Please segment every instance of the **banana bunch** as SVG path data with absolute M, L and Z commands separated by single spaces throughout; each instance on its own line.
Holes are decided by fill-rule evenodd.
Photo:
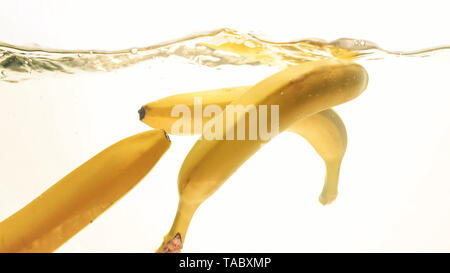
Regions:
M 170 141 L 166 133 L 162 130 L 153 130 L 129 137 L 109 147 L 86 162 L 66 176 L 22 209 L 0 223 L 0 252 L 53 252 L 95 219 L 135 186 L 153 167 L 170 146 Z
M 325 162 L 326 168 L 325 182 L 319 200 L 324 205 L 329 204 L 336 198 L 340 166 L 347 146 L 347 134 L 344 124 L 332 107 L 354 99 L 364 91 L 368 82 L 368 75 L 362 66 L 348 61 L 329 60 L 308 62 L 284 70 L 271 76 L 252 86 L 243 86 L 171 96 L 143 106 L 139 111 L 140 120 L 156 129 L 129 137 L 107 148 L 77 168 L 23 208 L 0 223 L 0 252 L 50 252 L 54 251 L 106 210 L 135 186 L 153 167 L 171 145 L 166 132 L 181 135 L 201 135 L 185 159 L 179 173 L 178 181 L 179 201 L 177 212 L 172 226 L 157 252 L 177 252 L 181 251 L 190 222 L 197 208 L 223 184 L 241 165 L 265 144 L 284 131 L 293 132 L 305 138 L 314 148 Z M 188 120 L 179 118 L 180 113 Z M 198 108 L 198 104 L 206 109 Z
M 340 165 L 346 150 L 347 142 L 347 134 L 345 126 L 338 114 L 332 109 L 325 110 L 294 122 L 287 130 L 303 137 L 311 144 L 325 162 L 327 172 L 323 191 L 318 200 L 324 205 L 330 204 L 336 197 Z M 196 99 L 200 98 L 203 105 L 206 108 L 211 105 L 218 105 L 223 109 L 246 92 L 252 86 L 240 86 L 199 92 L 186 93 L 167 97 L 157 101 L 146 104 L 139 111 L 141 120 L 148 125 L 154 128 L 161 128 L 174 134 L 183 134 L 185 128 L 180 124 L 180 130 L 173 130 L 173 127 L 181 120 L 172 114 L 173 107 L 177 105 L 186 105 L 190 110 L 190 122 L 189 128 L 186 134 L 191 135 L 195 135 L 195 124 L 199 123 L 204 127 L 213 118 L 207 118 L 203 117 L 201 121 L 194 116 Z
M 251 87 L 246 86 L 191 93 L 172 96 L 146 105 L 139 110 L 140 120 L 154 128 L 163 128 L 172 134 L 202 134 L 185 159 L 181 168 L 178 179 L 179 201 L 177 212 L 172 226 L 157 252 L 180 252 L 189 224 L 197 208 L 223 184 L 243 163 L 276 135 L 284 131 L 294 132 L 306 138 L 324 160 L 327 169 L 325 183 L 319 199 L 322 204 L 330 204 L 336 197 L 340 165 L 347 145 L 347 136 L 344 124 L 332 107 L 354 99 L 366 89 L 369 77 L 363 67 L 354 62 L 337 61 L 317 61 L 305 63 L 286 69 L 267 78 Z M 267 135 L 260 128 L 256 128 L 251 122 L 246 122 L 246 117 L 256 113 L 261 125 L 262 113 L 265 108 L 260 106 L 276 106 L 277 114 L 265 117 L 265 121 L 271 125 L 271 134 Z M 183 113 L 190 115 L 187 122 L 181 122 L 173 110 L 176 105 L 184 105 Z M 196 101 L 205 105 L 206 119 L 197 114 Z M 243 137 L 239 138 L 239 129 L 244 129 Z M 244 110 L 239 113 L 234 110 L 239 107 Z M 207 111 L 208 106 L 216 106 Z M 274 123 L 277 127 L 274 134 Z

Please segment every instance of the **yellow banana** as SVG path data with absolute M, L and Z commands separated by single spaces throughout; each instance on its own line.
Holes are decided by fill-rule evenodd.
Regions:
M 144 105 L 139 111 L 140 120 L 151 127 L 163 129 L 170 134 L 180 134 L 177 132 L 186 132 L 188 135 L 201 134 L 201 132 L 194 132 L 195 126 L 195 122 L 199 122 L 203 127 L 210 118 L 200 116 L 201 122 L 194 116 L 196 99 L 201 98 L 201 102 L 202 106 L 213 105 L 217 105 L 223 109 L 229 104 L 244 94 L 252 86 L 239 86 L 237 87 L 224 88 L 198 92 L 185 93 L 171 96 Z M 176 122 L 180 120 L 178 113 L 172 113 L 175 105 L 184 105 L 188 107 L 190 120 L 189 128 L 184 128 L 182 123 L 178 131 L 172 129 L 177 126 Z
M 325 162 L 327 172 L 323 190 L 318 200 L 324 205 L 329 204 L 334 201 L 337 195 L 337 187 L 340 167 L 342 159 L 345 153 L 347 142 L 347 135 L 344 123 L 333 109 L 327 109 L 300 120 L 292 124 L 287 130 L 298 134 L 304 137 L 315 149 Z M 161 128 L 169 132 L 176 131 L 172 128 L 180 118 L 171 114 L 175 105 L 184 105 L 188 107 L 191 121 L 187 133 L 191 135 L 195 134 L 194 130 L 196 122 L 199 122 L 203 128 L 210 118 L 200 115 L 194 116 L 195 111 L 195 100 L 201 98 L 202 108 L 211 105 L 218 105 L 222 110 L 233 101 L 240 97 L 252 87 L 250 86 L 239 86 L 198 92 L 186 93 L 170 96 L 157 101 L 146 104 L 139 111 L 141 121 L 154 128 Z M 178 132 L 183 132 L 184 129 L 181 123 Z
M 358 64 L 342 61 L 316 61 L 301 64 L 284 70 L 261 81 L 247 91 L 243 95 L 226 107 L 225 111 L 215 117 L 212 121 L 222 121 L 231 116 L 234 117 L 233 107 L 241 105 L 247 109 L 252 105 L 277 105 L 279 110 L 279 118 L 278 131 L 281 132 L 289 128 L 293 123 L 311 115 L 348 101 L 360 95 L 367 85 L 368 77 L 364 68 Z M 203 134 L 193 147 L 187 156 L 180 170 L 178 180 L 178 187 L 180 198 L 177 212 L 171 229 L 157 252 L 176 252 L 180 250 L 184 241 L 188 227 L 192 217 L 199 205 L 211 195 L 252 155 L 268 141 L 259 136 L 255 141 L 246 136 L 245 140 L 231 140 L 226 137 L 239 130 L 246 113 L 237 115 L 233 123 L 228 124 L 222 123 L 223 127 L 221 138 L 209 139 Z M 212 127 L 217 123 L 209 123 L 206 132 Z M 266 118 L 271 125 L 273 117 L 271 116 Z M 247 133 L 251 123 L 245 123 Z
M 66 176 L 22 209 L 0 223 L 0 252 L 53 252 L 107 209 L 130 190 L 148 173 L 170 146 L 170 141 L 164 130 L 153 130 L 129 137 L 109 147 L 89 160 Z
M 320 203 L 324 205 L 330 204 L 336 199 L 338 192 L 338 182 L 341 163 L 347 147 L 347 134 L 345 126 L 343 122 L 335 111 L 331 109 L 327 109 L 318 113 L 297 121 L 292 124 L 287 130 L 288 131 L 296 133 L 304 137 L 314 148 L 324 161 L 326 168 L 326 174 L 325 181 L 322 192 L 319 198 Z

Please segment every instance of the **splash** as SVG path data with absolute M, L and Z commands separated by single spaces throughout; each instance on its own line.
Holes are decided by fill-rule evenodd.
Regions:
M 276 67 L 280 69 L 307 61 L 333 58 L 351 60 L 379 60 L 391 56 L 426 57 L 439 52 L 450 50 L 450 46 L 446 46 L 409 52 L 397 52 L 384 50 L 371 41 L 345 38 L 332 41 L 326 41 L 318 39 L 312 39 L 289 42 L 276 42 L 263 40 L 254 35 L 240 32 L 230 29 L 222 29 L 205 33 L 193 35 L 173 41 L 152 46 L 115 51 L 88 50 L 74 51 L 38 48 L 27 48 L 4 44 L 0 44 L 0 81 L 14 83 L 26 80 L 45 77 L 60 74 L 73 74 L 85 72 L 108 72 L 127 67 L 140 63 L 169 58 L 173 58 L 182 63 L 187 63 L 216 68 L 226 65 L 243 66 L 241 65 L 259 66 L 263 65 Z

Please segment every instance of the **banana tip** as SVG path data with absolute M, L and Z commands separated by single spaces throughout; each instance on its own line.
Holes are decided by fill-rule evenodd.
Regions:
M 144 106 L 142 107 L 138 110 L 139 118 L 141 120 L 143 120 L 144 119 L 146 114 L 146 110 Z
M 171 141 L 171 140 L 168 134 L 165 130 L 161 129 L 160 129 L 164 134 L 166 138 L 170 143 Z
M 336 197 L 336 195 L 332 196 L 325 196 L 321 195 L 319 198 L 319 202 L 324 206 L 329 205 L 335 201 Z

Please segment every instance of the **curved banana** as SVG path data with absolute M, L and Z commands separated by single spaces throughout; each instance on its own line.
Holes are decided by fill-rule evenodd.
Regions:
M 250 86 L 240 86 L 236 87 L 224 88 L 198 92 L 185 93 L 171 96 L 144 105 L 138 112 L 141 121 L 153 128 L 158 128 L 163 129 L 170 134 L 178 135 L 189 134 L 187 135 L 201 134 L 201 132 L 195 132 L 195 123 L 199 121 L 198 117 L 195 116 L 195 104 L 200 97 L 201 101 L 201 106 L 216 105 L 223 109 L 233 101 L 240 97 L 252 87 Z M 174 130 L 176 123 L 180 120 L 179 113 L 173 113 L 174 106 L 182 105 L 187 107 L 190 120 L 189 128 L 184 128 L 183 124 L 180 124 L 179 130 Z M 200 124 L 204 127 L 210 118 L 203 117 L 200 115 Z
M 324 186 L 319 198 L 320 203 L 324 205 L 330 204 L 336 199 L 338 192 L 338 182 L 341 163 L 345 153 L 347 145 L 347 134 L 345 126 L 338 114 L 333 109 L 328 109 L 318 113 L 297 121 L 290 126 L 287 130 L 288 131 L 301 135 L 309 142 L 324 161 L 326 168 L 326 174 Z
M 337 195 L 337 187 L 341 162 L 345 153 L 347 142 L 347 135 L 344 123 L 336 112 L 330 108 L 317 113 L 293 123 L 287 130 L 298 134 L 305 138 L 314 148 L 325 162 L 326 168 L 326 176 L 324 186 L 321 194 L 318 200 L 324 205 L 329 204 L 335 200 Z M 252 87 L 250 86 L 239 86 L 212 90 L 180 94 L 167 97 L 144 105 L 139 111 L 141 121 L 154 128 L 161 128 L 169 132 L 177 132 L 173 128 L 176 123 L 180 118 L 172 115 L 172 109 L 177 105 L 186 105 L 189 109 L 190 121 L 190 125 L 185 132 L 190 135 L 194 135 L 195 122 L 199 122 L 203 128 L 210 119 L 201 115 L 194 116 L 196 99 L 200 98 L 202 103 L 202 107 L 207 107 L 210 105 L 216 105 L 223 109 L 232 102 L 240 97 Z M 184 132 L 183 124 L 180 124 L 179 132 Z
M 170 141 L 166 133 L 162 130 L 153 130 L 129 137 L 109 147 L 86 162 L 66 176 L 22 209 L 0 223 L 0 252 L 53 252 L 78 232 L 90 223 L 130 190 L 148 173 L 170 146 Z
M 281 132 L 289 128 L 294 122 L 355 98 L 366 88 L 368 81 L 367 73 L 363 67 L 355 63 L 340 61 L 316 61 L 306 63 L 286 69 L 259 82 L 238 99 L 234 101 L 219 115 L 215 117 L 213 121 L 219 121 L 235 114 L 230 110 L 234 106 L 243 106 L 247 109 L 250 105 L 279 105 L 279 122 L 278 131 Z M 177 213 L 170 231 L 164 238 L 165 239 L 157 252 L 175 252 L 180 251 L 191 219 L 199 205 L 210 196 L 252 155 L 268 141 L 259 136 L 256 140 L 252 140 L 247 137 L 243 140 L 230 140 L 225 137 L 231 132 L 235 133 L 247 114 L 238 115 L 232 124 L 223 123 L 222 139 L 208 139 L 203 135 L 196 143 L 187 156 L 180 170 L 178 180 L 178 186 L 180 198 Z M 266 118 L 270 124 L 273 118 L 271 116 Z M 251 123 L 245 123 L 246 129 L 250 127 Z M 209 123 L 210 128 L 215 123 Z

